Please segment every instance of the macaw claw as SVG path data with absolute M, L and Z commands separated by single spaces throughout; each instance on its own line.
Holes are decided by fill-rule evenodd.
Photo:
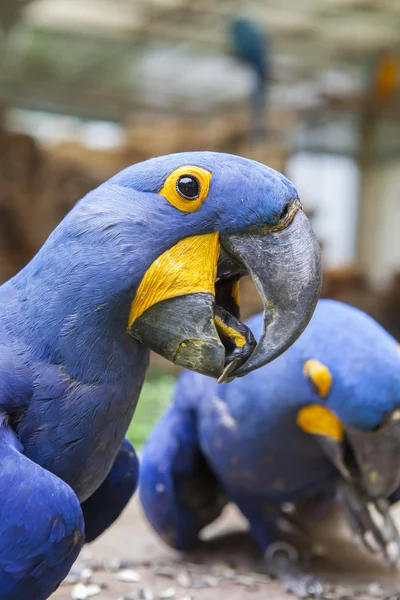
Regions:
M 268 574 L 272 577 L 278 579 L 286 591 L 294 594 L 299 598 L 313 598 L 322 599 L 324 596 L 324 587 L 317 577 L 302 572 L 299 566 L 299 559 L 297 551 L 291 545 L 284 542 L 276 542 L 268 547 L 265 553 L 265 559 Z
M 366 497 L 349 482 L 342 481 L 338 486 L 338 499 L 344 514 L 353 533 L 353 538 L 356 543 L 361 543 L 369 552 L 382 555 L 384 559 L 389 565 L 394 566 L 400 558 L 400 539 L 398 530 L 390 514 L 388 502 L 382 499 L 372 501 Z

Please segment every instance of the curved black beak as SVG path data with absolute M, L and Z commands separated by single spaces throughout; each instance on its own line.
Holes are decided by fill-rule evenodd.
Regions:
M 264 306 L 264 323 L 261 336 L 254 351 L 244 364 L 230 372 L 230 376 L 243 376 L 273 360 L 285 351 L 300 335 L 307 325 L 313 313 L 319 297 L 322 281 L 322 270 L 319 244 L 308 220 L 303 211 L 299 209 L 290 224 L 284 229 L 276 231 L 264 231 L 226 236 L 221 236 L 221 244 L 229 254 L 242 264 L 253 279 Z
M 311 318 L 319 296 L 322 277 L 319 245 L 309 222 L 300 207 L 294 206 L 296 213 L 288 226 L 277 231 L 264 230 L 228 235 L 220 235 L 219 241 L 221 248 L 218 264 L 214 261 L 212 284 L 215 288 L 215 295 L 209 291 L 190 291 L 190 285 L 183 291 L 178 287 L 174 288 L 174 294 L 150 306 L 129 325 L 127 332 L 159 354 L 178 365 L 217 378 L 221 382 L 228 381 L 237 376 L 242 376 L 274 359 L 293 343 L 302 332 Z M 264 305 L 264 327 L 257 345 L 249 328 L 239 320 L 238 300 L 234 290 L 235 283 L 245 273 L 251 274 Z M 194 280 L 190 258 L 183 266 L 186 282 Z M 151 281 L 164 279 L 168 284 L 169 272 L 160 270 Z

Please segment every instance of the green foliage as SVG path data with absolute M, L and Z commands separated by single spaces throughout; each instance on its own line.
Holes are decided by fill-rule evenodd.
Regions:
M 127 436 L 134 445 L 136 450 L 140 449 L 156 423 L 170 403 L 175 382 L 175 377 L 170 374 L 158 374 L 150 373 L 143 387 L 135 414 L 128 431 Z

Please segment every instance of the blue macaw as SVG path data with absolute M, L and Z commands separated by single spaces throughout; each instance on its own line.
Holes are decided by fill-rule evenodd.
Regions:
M 282 506 L 288 503 L 298 506 L 306 502 L 318 501 L 319 508 L 330 505 L 337 495 L 354 531 L 372 550 L 371 533 L 375 547 L 387 554 L 392 543 L 397 544 L 394 559 L 399 557 L 398 535 L 388 512 L 388 502 L 400 485 L 400 355 L 396 341 L 371 318 L 359 310 L 333 300 L 320 300 L 308 327 L 296 342 L 276 360 L 240 379 L 223 386 L 198 374 L 185 371 L 178 380 L 172 404 L 149 437 L 143 450 L 140 479 L 140 497 L 147 519 L 165 542 L 177 549 L 189 549 L 197 543 L 202 528 L 217 518 L 228 501 L 234 502 L 248 521 L 251 533 L 264 553 L 270 573 L 280 578 L 287 589 L 301 597 L 321 593 L 322 583 L 302 573 L 296 562 L 296 550 L 279 540 L 278 521 L 282 516 Z M 256 335 L 260 335 L 263 318 L 257 314 L 246 323 Z M 384 524 L 377 524 L 369 507 L 371 503 L 384 517 Z
M 266 95 L 270 72 L 269 62 L 270 48 L 270 43 L 267 34 L 263 30 L 258 23 L 251 19 L 241 17 L 232 21 L 230 28 L 230 36 L 233 55 L 246 64 L 251 68 L 255 76 L 254 87 L 251 93 L 250 100 L 250 104 L 252 117 L 251 132 L 254 138 L 264 137 L 266 133 Z
M 117 518 L 136 488 L 138 467 L 134 449 L 124 437 L 131 421 L 148 366 L 150 348 L 176 363 L 225 381 L 244 374 L 273 359 L 300 335 L 315 308 L 321 281 L 319 249 L 312 229 L 302 210 L 295 188 L 284 176 L 256 162 L 225 154 L 198 152 L 159 157 L 127 168 L 83 198 L 61 222 L 32 261 L 18 274 L 0 287 L 0 438 L 2 466 L 0 477 L 0 600 L 45 600 L 68 573 L 84 542 L 93 540 Z M 257 345 L 250 330 L 239 319 L 238 280 L 247 271 L 255 280 L 266 308 L 263 332 Z

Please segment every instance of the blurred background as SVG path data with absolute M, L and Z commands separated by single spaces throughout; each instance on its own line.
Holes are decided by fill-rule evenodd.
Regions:
M 251 157 L 285 173 L 296 185 L 322 245 L 325 269 L 323 296 L 339 299 L 364 309 L 400 340 L 400 0 L 153 0 L 0 0 L 0 282 L 6 280 L 27 263 L 59 221 L 82 195 L 125 166 L 156 155 L 187 150 L 216 150 Z M 139 446 L 160 413 L 169 402 L 176 370 L 155 356 L 130 434 Z M 241 295 L 245 317 L 260 309 L 258 297 L 250 282 L 243 281 Z

